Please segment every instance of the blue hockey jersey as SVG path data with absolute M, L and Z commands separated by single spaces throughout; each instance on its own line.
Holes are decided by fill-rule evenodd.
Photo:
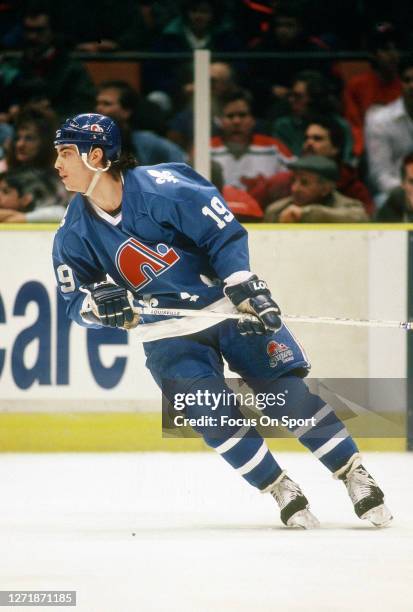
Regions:
M 121 209 L 117 216 L 110 215 L 79 194 L 73 198 L 54 240 L 53 259 L 56 277 L 61 294 L 67 303 L 67 315 L 81 325 L 93 326 L 81 316 L 85 294 L 79 290 L 82 285 L 104 280 L 108 275 L 117 284 L 130 289 L 137 301 L 143 300 L 159 307 L 202 309 L 206 307 L 226 304 L 225 310 L 229 311 L 231 306 L 223 293 L 223 280 L 235 272 L 249 270 L 247 233 L 234 217 L 215 187 L 186 164 L 172 163 L 138 168 L 125 172 Z M 198 319 L 188 326 L 181 326 L 177 333 L 187 333 L 210 326 L 212 321 L 202 323 Z M 157 319 L 144 316 L 143 323 L 154 323 Z

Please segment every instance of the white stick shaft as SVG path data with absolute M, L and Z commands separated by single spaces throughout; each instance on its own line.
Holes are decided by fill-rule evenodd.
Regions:
M 412 329 L 413 322 L 405 322 L 392 320 L 358 319 L 345 318 L 323 317 L 311 316 L 291 315 L 287 315 L 282 317 L 284 321 L 289 323 L 293 322 L 306 323 L 317 323 L 339 325 L 366 327 L 398 328 L 408 330 Z
M 295 322 L 300 323 L 307 323 L 328 324 L 367 327 L 398 328 L 408 330 L 413 329 L 413 322 L 404 322 L 388 320 L 372 320 L 341 318 L 293 315 L 283 315 L 282 319 L 287 323 Z M 221 320 L 230 319 L 256 319 L 253 315 L 238 313 L 224 313 L 205 310 L 177 309 L 143 307 L 133 309 L 139 314 L 145 314 L 155 316 L 186 317 L 198 317 Z

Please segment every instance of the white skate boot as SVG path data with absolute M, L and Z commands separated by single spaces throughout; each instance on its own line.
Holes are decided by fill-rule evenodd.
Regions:
M 376 527 L 385 527 L 390 523 L 393 517 L 390 511 L 384 503 L 384 494 L 373 478 L 361 464 L 361 454 L 355 453 L 348 462 L 348 463 L 335 473 L 334 477 L 344 482 L 351 500 L 353 503 L 356 515 L 361 519 L 368 520 Z
M 305 529 L 310 529 L 319 527 L 319 520 L 309 511 L 309 503 L 298 484 L 292 481 L 283 471 L 276 481 L 266 488 L 263 492 L 270 492 L 276 501 L 281 511 L 280 516 L 282 521 L 286 526 L 291 527 Z

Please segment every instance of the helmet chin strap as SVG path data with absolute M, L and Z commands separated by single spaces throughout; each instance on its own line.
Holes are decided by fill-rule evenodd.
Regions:
M 110 169 L 111 164 L 110 160 L 107 162 L 107 166 L 104 168 L 96 168 L 89 164 L 88 159 L 88 153 L 82 153 L 81 158 L 86 167 L 95 173 L 87 189 L 83 194 L 85 197 L 90 197 L 98 182 L 103 172 L 105 172 Z

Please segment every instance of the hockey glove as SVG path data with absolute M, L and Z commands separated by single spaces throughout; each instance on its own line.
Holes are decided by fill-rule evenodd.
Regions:
M 133 296 L 128 290 L 113 283 L 104 281 L 106 282 L 96 283 L 82 286 L 81 290 L 89 294 L 89 307 L 102 325 L 117 328 L 130 329 L 137 326 L 139 319 L 139 315 L 135 314 L 133 310 Z
M 256 321 L 244 320 L 240 319 L 238 323 L 239 330 L 242 335 L 251 334 L 257 334 L 261 335 L 269 332 L 276 331 L 283 325 L 280 316 L 281 312 L 278 306 L 273 300 L 270 292 L 265 281 L 259 280 L 255 274 L 248 280 L 238 284 L 226 286 L 223 291 L 226 295 L 237 308 L 241 312 L 252 314 L 258 317 Z

